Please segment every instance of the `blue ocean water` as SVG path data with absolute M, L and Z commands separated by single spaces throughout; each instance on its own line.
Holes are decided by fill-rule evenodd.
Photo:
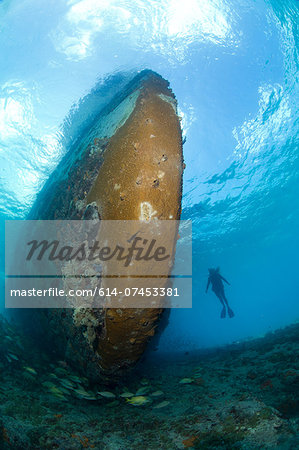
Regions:
M 298 96 L 297 74 L 298 66 L 298 5 L 296 1 L 203 0 L 117 1 L 80 0 L 39 2 L 35 0 L 1 0 L 0 5 L 0 107 L 1 227 L 3 240 L 4 220 L 25 218 L 39 191 L 70 145 L 109 99 L 136 73 L 146 68 L 156 71 L 168 80 L 178 100 L 186 142 L 184 146 L 185 169 L 183 192 L 183 218 L 193 221 L 193 308 L 189 310 L 172 310 L 168 326 L 161 338 L 159 351 L 187 350 L 218 345 L 264 334 L 268 331 L 297 321 L 299 315 L 298 238 L 299 214 L 298 189 L 299 185 L 298 130 L 297 112 Z M 228 300 L 235 312 L 235 319 L 220 320 L 220 304 L 212 292 L 205 294 L 208 268 L 218 266 L 232 285 L 226 289 Z M 4 245 L 1 245 L 1 270 L 4 274 Z

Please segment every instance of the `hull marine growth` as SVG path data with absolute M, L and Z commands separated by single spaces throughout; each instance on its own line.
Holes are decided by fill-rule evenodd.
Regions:
M 152 71 L 143 71 L 131 81 L 111 103 L 107 105 L 95 122 L 83 135 L 78 143 L 67 153 L 42 190 L 29 216 L 30 219 L 54 220 L 87 220 L 91 219 L 110 220 L 127 220 L 140 221 L 155 218 L 161 220 L 179 220 L 181 211 L 182 181 L 183 166 L 181 126 L 177 111 L 177 103 L 167 81 Z M 48 309 L 38 313 L 43 323 L 43 328 L 55 343 L 56 347 L 71 364 L 75 364 L 89 379 L 97 379 L 113 373 L 121 373 L 136 362 L 142 355 L 150 338 L 154 335 L 163 309 L 159 308 L 97 309 L 80 308 L 76 309 Z M 177 235 L 171 237 L 174 247 Z

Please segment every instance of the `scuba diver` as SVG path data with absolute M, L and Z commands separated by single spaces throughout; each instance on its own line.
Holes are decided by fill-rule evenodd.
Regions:
M 228 302 L 226 298 L 224 290 L 224 286 L 222 280 L 226 282 L 226 283 L 230 285 L 230 284 L 224 277 L 220 275 L 219 271 L 220 271 L 219 267 L 215 269 L 208 269 L 209 271 L 209 276 L 206 291 L 207 294 L 210 283 L 212 284 L 212 289 L 213 291 L 219 299 L 223 307 L 221 314 L 221 318 L 225 318 L 226 316 L 226 308 L 227 306 L 227 311 L 230 318 L 234 317 L 234 314 L 231 308 L 229 307 Z

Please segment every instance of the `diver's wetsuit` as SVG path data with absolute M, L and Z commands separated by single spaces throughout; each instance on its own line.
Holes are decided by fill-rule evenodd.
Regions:
M 230 307 L 229 308 L 228 302 L 225 295 L 223 281 L 224 281 L 228 284 L 230 284 L 225 278 L 220 275 L 219 270 L 215 269 L 209 269 L 209 276 L 206 291 L 207 293 L 210 283 L 212 284 L 212 290 L 216 295 L 219 299 L 223 306 L 223 308 L 221 314 L 221 318 L 225 318 L 226 316 L 226 310 L 225 306 L 227 307 L 228 313 L 230 318 L 234 317 L 234 314 Z

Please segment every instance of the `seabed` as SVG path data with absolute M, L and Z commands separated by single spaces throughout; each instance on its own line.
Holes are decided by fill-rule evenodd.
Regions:
M 3 320 L 0 324 L 0 449 L 7 449 L 135 449 L 270 449 L 294 449 L 299 447 L 299 395 L 299 362 L 295 355 L 299 355 L 299 328 L 298 324 L 268 334 L 262 338 L 207 351 L 163 356 L 154 353 L 139 364 L 135 370 L 119 381 L 108 380 L 102 385 L 90 385 L 88 381 L 63 361 L 57 360 L 54 353 L 50 355 L 29 338 L 22 335 L 18 329 Z

